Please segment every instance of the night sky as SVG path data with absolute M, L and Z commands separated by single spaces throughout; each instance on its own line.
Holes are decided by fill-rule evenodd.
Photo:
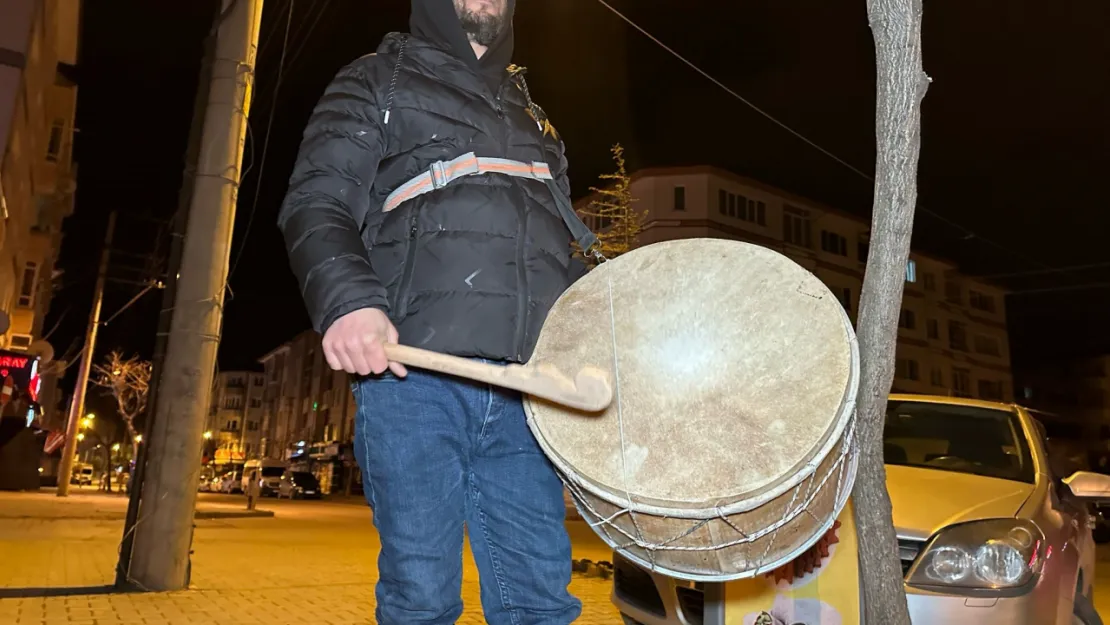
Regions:
M 926 97 L 915 248 L 958 261 L 966 273 L 993 276 L 1016 293 L 1008 300 L 1014 361 L 1110 351 L 1110 278 L 1110 222 L 1105 184 L 1110 146 L 1110 3 L 1009 1 L 926 3 L 924 65 L 934 81 Z M 711 163 L 867 217 L 872 183 L 800 141 L 700 76 L 593 0 L 521 0 L 517 16 L 517 63 L 528 66 L 531 91 L 566 139 L 576 195 L 609 169 L 608 145 L 619 141 L 627 147 L 631 168 Z M 95 262 L 109 210 L 121 213 L 111 276 L 119 280 L 140 279 L 168 248 L 164 224 L 176 207 L 203 36 L 210 25 L 212 1 L 85 0 L 76 147 L 79 170 L 76 214 L 68 220 L 60 267 L 66 271 L 47 326 L 59 355 L 79 348 L 92 295 Z M 225 369 L 245 367 L 308 325 L 275 223 L 304 123 L 325 85 L 342 65 L 375 49 L 384 33 L 407 28 L 407 0 L 267 0 L 255 94 L 232 258 L 242 255 L 231 279 L 219 365 Z M 756 105 L 868 174 L 873 170 L 874 55 L 864 0 L 702 0 L 609 0 L 644 28 Z M 150 355 L 162 293 L 151 291 L 103 328 L 96 356 L 113 348 Z M 115 280 L 108 288 L 103 317 L 108 319 L 142 288 Z M 271 107 L 290 4 L 293 20 L 277 107 Z M 260 152 L 273 117 L 265 163 Z

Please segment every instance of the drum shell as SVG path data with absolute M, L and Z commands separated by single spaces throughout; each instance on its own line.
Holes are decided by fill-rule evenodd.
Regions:
M 753 577 L 770 571 L 793 560 L 813 545 L 831 527 L 843 508 L 854 483 L 858 458 L 847 431 L 810 475 L 788 491 L 749 510 L 735 511 L 737 504 L 716 510 L 704 510 L 696 520 L 689 510 L 630 505 L 610 493 L 600 491 L 568 467 L 557 468 L 580 515 L 609 546 L 642 567 L 678 579 L 700 582 L 724 582 Z M 629 536 L 651 543 L 669 542 L 668 548 L 651 550 L 637 545 Z M 776 531 L 765 531 L 779 523 L 783 525 Z M 761 537 L 743 541 L 761 532 L 765 532 Z

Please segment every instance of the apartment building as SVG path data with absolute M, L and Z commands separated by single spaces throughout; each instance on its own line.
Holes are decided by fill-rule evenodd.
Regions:
M 779 251 L 814 273 L 829 287 L 855 321 L 868 249 L 868 221 L 757 181 L 707 166 L 641 170 L 632 175 L 632 190 L 637 209 L 647 214 L 640 245 L 675 239 L 707 237 L 747 241 Z M 948 261 L 913 252 L 907 267 L 905 293 L 901 315 L 894 391 L 1006 400 L 1014 398 L 1005 307 L 1005 292 L 999 287 L 961 275 L 957 267 Z M 581 209 L 592 199 L 587 197 L 577 204 Z
M 347 374 L 331 370 L 323 356 L 320 335 L 308 330 L 259 359 L 264 368 L 263 433 L 261 452 L 263 456 L 288 461 L 291 468 L 315 473 L 324 492 L 334 492 L 345 488 L 357 479 L 351 448 L 354 432 L 355 405 Z
M 263 417 L 263 401 L 265 393 L 265 377 L 261 373 L 234 371 L 219 373 L 215 378 L 213 391 L 211 395 L 211 406 L 206 423 L 206 440 L 211 462 L 220 466 L 241 464 L 250 459 L 259 457 L 261 448 Z
M 81 4 L 80 0 L 7 0 L 0 4 L 0 146 L 4 147 L 0 157 L 0 348 L 43 356 L 51 351 L 40 339 L 44 332 L 43 323 L 53 292 L 54 265 L 61 242 L 61 223 L 73 210 L 76 173 L 72 152 L 77 86 L 75 81 Z M 55 377 L 46 366 L 40 391 L 45 408 L 51 409 Z

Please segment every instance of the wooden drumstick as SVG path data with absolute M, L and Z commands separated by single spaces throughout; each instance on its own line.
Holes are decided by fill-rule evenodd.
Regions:
M 573 380 L 553 366 L 544 364 L 534 365 L 497 365 L 397 344 L 385 344 L 385 352 L 388 359 L 405 365 L 455 376 L 514 390 L 568 407 L 588 412 L 600 412 L 609 406 L 614 397 L 608 373 L 593 367 L 584 367 L 578 371 Z

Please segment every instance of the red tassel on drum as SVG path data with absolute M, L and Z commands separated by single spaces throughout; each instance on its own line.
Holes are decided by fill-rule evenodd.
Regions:
M 823 536 L 810 548 L 793 561 L 767 574 L 771 578 L 776 582 L 784 581 L 790 585 L 796 580 L 816 571 L 831 554 L 831 547 L 839 542 L 838 531 L 841 526 L 840 520 L 836 520 L 828 532 Z

